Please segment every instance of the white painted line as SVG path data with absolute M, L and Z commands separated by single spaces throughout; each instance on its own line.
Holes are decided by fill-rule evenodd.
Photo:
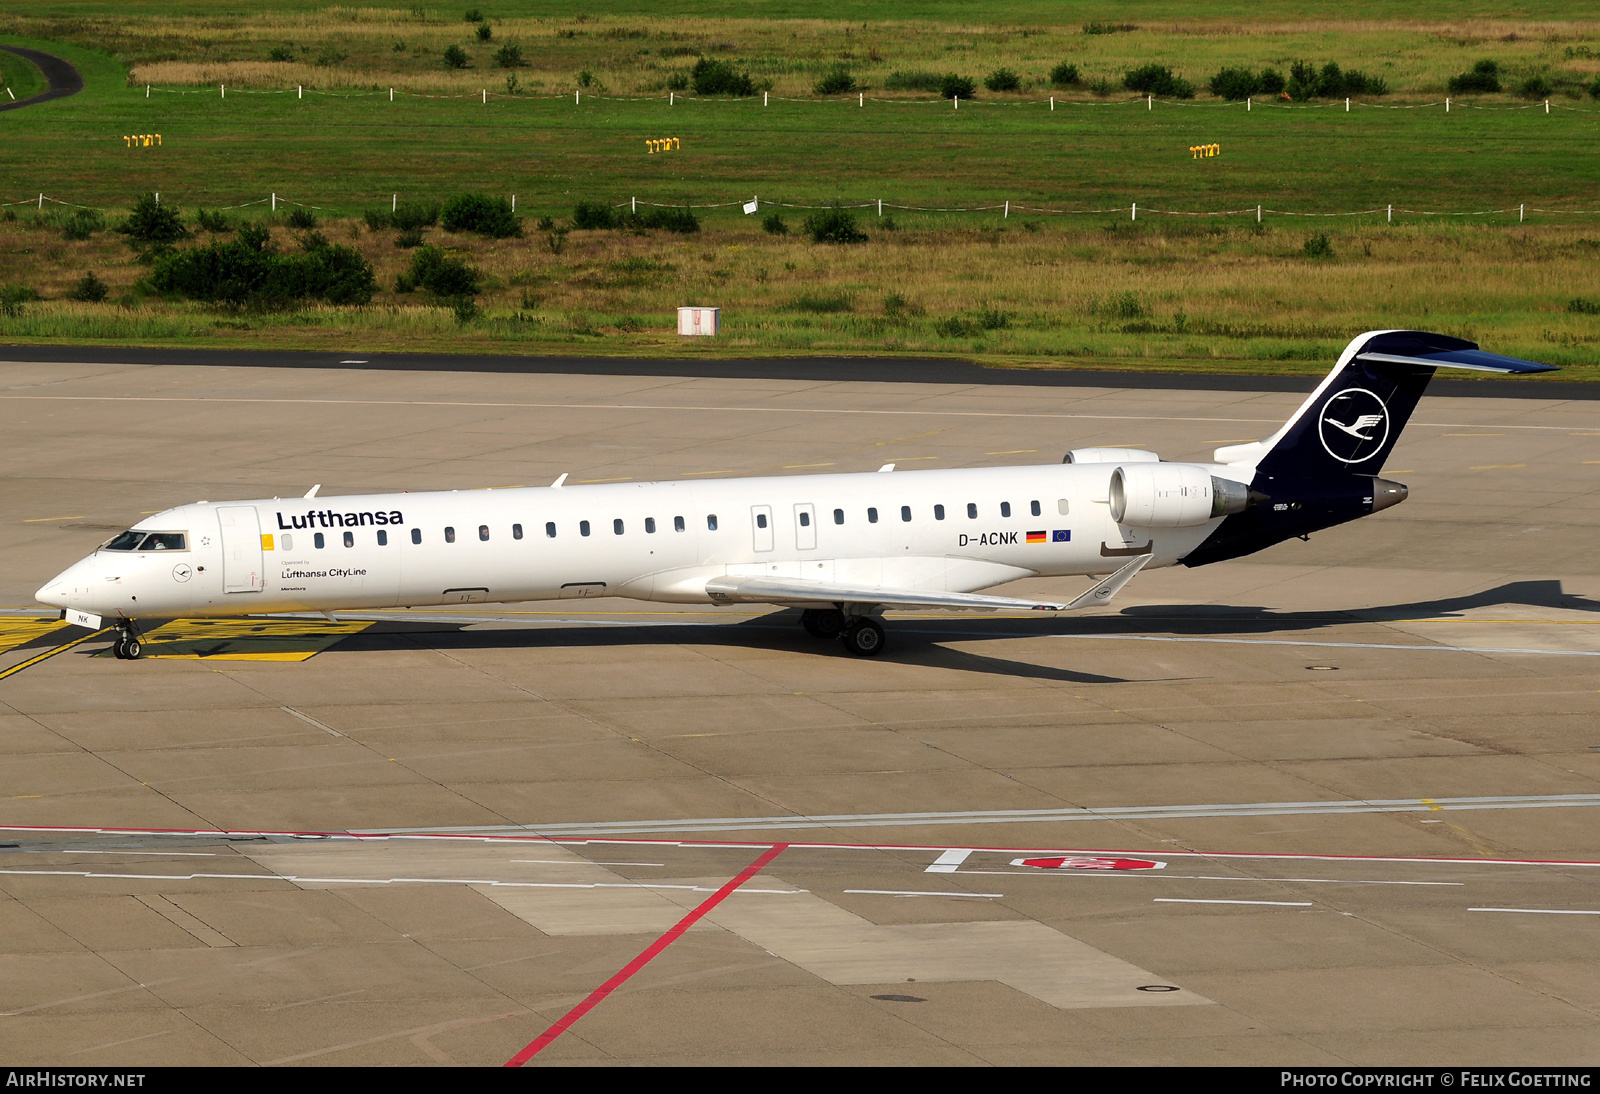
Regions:
M 218 857 L 217 853 L 201 852 L 155 851 L 109 850 L 49 849 L 32 853 L 54 853 L 70 855 L 100 854 L 105 855 L 139 855 L 163 857 Z
M 1539 914 L 1574 915 L 1600 915 L 1600 910 L 1537 909 L 1518 908 L 1474 907 L 1467 909 L 1472 912 L 1489 912 Z
M 1009 876 L 1113 877 L 1176 880 L 1214 880 L 1230 882 L 1357 884 L 1366 885 L 1464 886 L 1464 882 L 1353 879 L 1255 877 L 1237 876 L 1179 875 L 1148 871 L 1092 871 L 1020 869 L 1006 870 L 982 870 L 968 869 L 960 872 L 965 876 Z
M 667 864 L 655 862 L 623 862 L 580 860 L 508 860 L 513 863 L 542 864 L 573 865 L 663 867 Z
M 284 881 L 299 884 L 342 884 L 363 885 L 430 884 L 553 889 L 591 889 L 614 888 L 676 890 L 711 893 L 718 891 L 717 887 L 675 884 L 635 882 L 561 883 L 506 881 L 494 879 L 481 879 L 403 877 L 381 878 L 326 877 L 272 874 L 193 873 L 181 875 L 166 875 L 59 870 L 0 869 L 0 875 L 81 877 L 91 879 L 169 880 L 181 881 L 210 880 Z M 809 891 L 801 889 L 756 889 L 745 887 L 736 892 L 749 894 L 792 895 Z
M 973 853 L 970 849 L 950 849 L 942 853 L 935 862 L 926 869 L 926 873 L 955 873 L 960 865 Z
M 1001 898 L 1004 894 L 994 893 L 923 891 L 871 890 L 847 889 L 842 891 L 847 894 L 886 895 L 901 897 L 917 897 L 921 896 L 966 898 Z
M 1154 898 L 1152 902 L 1203 904 L 1246 905 L 1278 906 L 1293 907 L 1308 907 L 1313 906 L 1313 902 L 1295 902 L 1207 899 L 1161 898 Z
M 1600 651 L 1481 647 L 1416 644 L 1397 644 L 1236 639 L 1137 635 L 1057 634 L 1048 637 L 1071 639 L 1236 645 L 1385 650 L 1399 651 L 1450 652 L 1517 654 L 1600 657 Z

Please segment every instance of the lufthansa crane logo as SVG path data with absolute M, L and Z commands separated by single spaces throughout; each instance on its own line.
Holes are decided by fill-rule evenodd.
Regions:
M 1340 392 L 1324 403 L 1320 413 L 1319 432 L 1322 445 L 1334 459 L 1346 464 L 1363 463 L 1383 450 L 1388 438 L 1389 416 L 1383 400 L 1368 389 L 1350 388 Z

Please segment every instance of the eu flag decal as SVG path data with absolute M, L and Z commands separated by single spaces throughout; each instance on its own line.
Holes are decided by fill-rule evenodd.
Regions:
M 1058 529 L 1053 531 L 1052 536 L 1052 542 L 1059 543 L 1070 542 L 1071 533 L 1069 529 Z
M 1047 542 L 1047 533 L 1041 529 L 1037 531 L 1026 531 L 1026 541 L 1028 544 L 1043 543 Z

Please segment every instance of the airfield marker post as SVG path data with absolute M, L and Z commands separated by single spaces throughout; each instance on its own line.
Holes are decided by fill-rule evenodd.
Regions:
M 220 85 L 221 93 L 220 97 L 225 100 L 225 84 Z
M 953 109 L 959 111 L 959 96 L 953 96 Z
M 42 191 L 38 196 L 38 208 L 42 213 L 42 204 L 43 196 Z M 157 194 L 156 200 L 159 205 L 159 195 Z
M 763 106 L 765 107 L 769 105 L 769 92 L 765 91 L 763 93 Z
M 1350 99 L 1346 96 L 1345 103 L 1345 112 L 1349 112 L 1350 108 Z
M 276 209 L 276 196 L 275 192 L 271 194 L 271 203 L 270 208 L 274 213 Z
M 859 99 L 858 106 L 864 108 L 864 91 L 859 94 Z
M 392 207 L 391 209 L 392 213 L 397 211 L 397 193 L 392 193 Z
M 1136 221 L 1137 217 L 1137 203 L 1133 202 L 1131 209 L 1131 220 Z
M 149 98 L 150 96 L 150 86 L 151 85 L 147 84 L 146 93 L 146 97 Z
M 675 92 L 669 91 L 669 106 L 673 105 L 675 101 Z
M 1147 110 L 1153 110 L 1153 94 L 1147 94 Z
M 636 196 L 631 199 L 631 212 L 636 213 L 637 209 L 637 200 Z
M 1009 200 L 1006 199 L 1004 208 L 1003 219 L 1009 218 Z
M 1447 113 L 1451 112 L 1450 111 L 1450 107 L 1451 101 L 1448 96 L 1445 102 L 1445 108 Z
M 883 213 L 882 208 L 883 205 L 881 197 L 877 202 L 878 210 L 878 216 L 882 217 Z
M 1259 225 L 1262 221 L 1262 207 L 1258 203 L 1257 212 L 1257 221 Z
M 513 213 L 515 213 L 516 205 L 516 196 L 514 193 L 511 197 L 511 209 Z
M 1387 210 L 1387 222 L 1392 224 L 1392 214 L 1393 208 L 1391 203 Z
M 1251 112 L 1253 99 L 1247 96 L 1247 112 Z
M 1050 109 L 1053 113 L 1054 109 L 1054 98 L 1052 95 L 1050 98 Z
M 1523 223 L 1525 216 L 1525 203 L 1523 204 L 1519 204 L 1519 223 Z
M 1548 115 L 1550 111 L 1550 104 L 1547 98 L 1544 102 L 1544 112 Z
M 389 101 L 392 103 L 394 99 L 394 89 L 391 87 L 389 90 Z

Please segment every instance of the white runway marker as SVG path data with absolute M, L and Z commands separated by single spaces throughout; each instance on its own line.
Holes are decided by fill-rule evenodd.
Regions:
M 886 895 L 901 897 L 918 897 L 922 896 L 964 898 L 1001 898 L 1004 894 L 992 893 L 921 891 L 872 890 L 848 889 L 842 891 L 847 894 Z
M 926 868 L 926 873 L 954 873 L 957 869 L 972 853 L 970 849 L 953 849 L 945 851 L 932 865 Z
M 1171 903 L 1202 904 L 1244 905 L 1253 905 L 1287 907 L 1309 907 L 1313 906 L 1312 902 L 1253 901 L 1249 900 L 1197 899 L 1171 898 L 1154 898 L 1152 902 Z
M 1487 912 L 1510 913 L 1568 915 L 1600 915 L 1600 910 L 1537 909 L 1518 908 L 1474 907 L 1467 909 L 1472 912 Z

